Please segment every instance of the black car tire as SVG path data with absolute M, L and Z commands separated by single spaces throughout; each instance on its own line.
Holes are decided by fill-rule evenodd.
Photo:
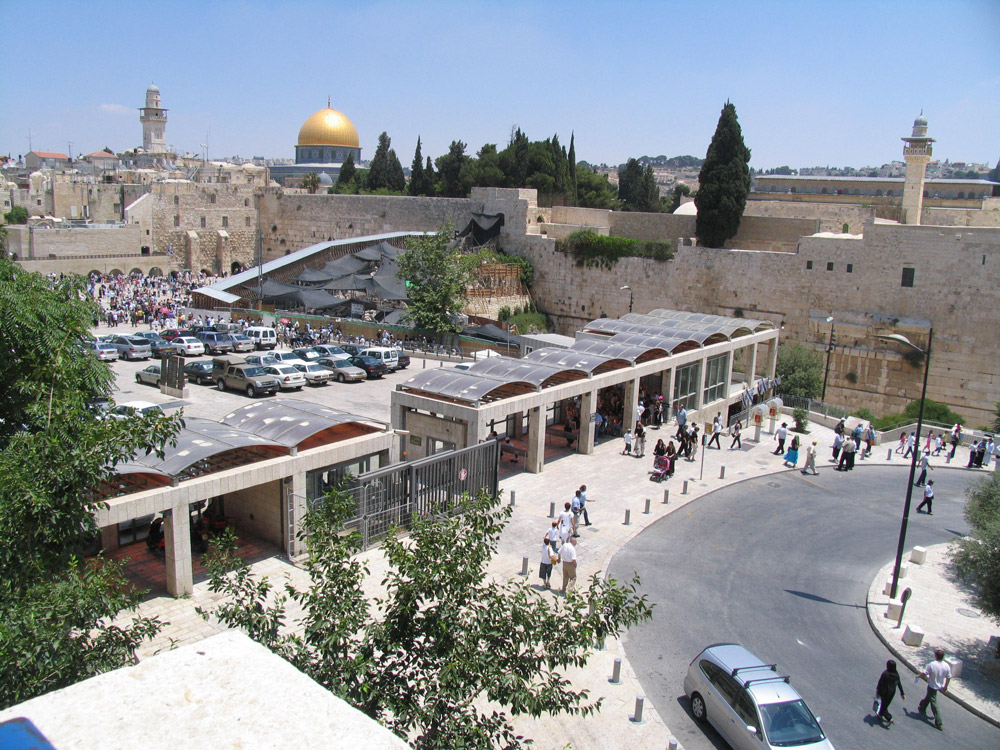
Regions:
M 142 382 L 140 377 L 138 373 L 136 375 L 136 382 L 139 384 L 143 383 Z
M 253 385 L 249 384 L 246 388 L 246 393 L 248 397 L 253 398 L 256 396 L 256 391 Z
M 218 390 L 223 391 L 225 390 L 225 380 L 220 378 L 216 383 Z
M 695 691 L 690 698 L 691 712 L 697 722 L 704 723 L 707 721 L 707 712 L 704 700 L 700 694 Z
M 345 376 L 341 373 L 337 375 L 337 379 L 339 383 L 344 383 L 347 381 L 346 380 Z

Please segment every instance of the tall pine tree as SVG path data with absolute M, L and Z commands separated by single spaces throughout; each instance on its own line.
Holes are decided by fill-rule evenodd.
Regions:
M 353 153 L 348 153 L 347 157 L 344 161 L 341 166 L 336 185 L 340 189 L 350 189 L 351 184 L 355 178 L 357 170 L 353 157 Z
M 405 191 L 406 186 L 405 175 L 403 169 L 394 149 L 390 149 L 388 153 L 386 176 L 387 187 L 392 191 L 401 193 Z
M 575 132 L 571 131 L 571 139 L 568 156 L 569 182 L 568 189 L 567 204 L 571 206 L 577 205 L 577 185 L 576 164 L 575 141 Z
M 421 138 L 418 136 L 414 157 L 411 166 L 411 176 L 408 188 L 408 193 L 413 196 L 427 195 L 423 163 L 423 158 L 421 152 Z
M 379 136 L 377 149 L 370 163 L 366 186 L 367 190 L 376 190 L 389 187 L 389 155 L 391 140 L 384 130 Z
M 745 146 L 734 105 L 728 100 L 722 111 L 713 137 L 699 175 L 699 187 L 695 200 L 697 209 L 696 232 L 699 244 L 709 247 L 721 248 L 727 240 L 735 236 L 738 230 L 751 184 L 749 165 L 751 151 Z

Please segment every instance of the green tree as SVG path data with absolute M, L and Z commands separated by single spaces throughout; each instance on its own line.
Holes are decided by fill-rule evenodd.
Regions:
M 684 183 L 678 183 L 671 192 L 670 204 L 666 211 L 669 213 L 673 213 L 679 208 L 682 202 L 682 197 L 691 195 L 690 187 Z
M 111 479 L 111 466 L 150 451 L 162 455 L 162 446 L 176 434 L 180 419 L 149 417 L 121 421 L 95 419 L 86 407 L 89 397 L 109 394 L 114 380 L 110 368 L 78 347 L 79 340 L 88 337 L 98 309 L 85 291 L 84 280 L 76 275 L 54 283 L 0 257 L 0 375 L 0 537 L 4 540 L 0 548 L 0 706 L 4 707 L 130 662 L 138 645 L 157 630 L 158 622 L 140 617 L 119 628 L 108 624 L 121 610 L 134 607 L 139 597 L 120 573 L 120 566 L 99 560 L 82 562 L 79 551 L 96 537 L 92 489 Z
M 824 375 L 824 365 L 820 355 L 800 344 L 781 344 L 778 350 L 776 374 L 781 377 L 781 393 L 806 398 L 818 398 L 821 394 Z
M 422 156 L 421 149 L 421 138 L 418 136 L 414 157 L 411 166 L 411 175 L 407 190 L 411 196 L 425 196 L 429 194 L 427 188 Z
M 567 204 L 573 206 L 577 205 L 577 177 L 576 172 L 577 168 L 575 146 L 575 132 L 571 131 L 571 139 L 569 148 L 568 159 L 569 180 Z
M 353 152 L 350 152 L 344 161 L 341 166 L 336 185 L 338 188 L 350 186 L 355 179 L 357 171 L 353 156 Z
M 956 568 L 969 584 L 979 606 L 988 617 L 1000 625 L 1000 474 L 990 473 L 968 488 L 966 494 L 965 518 L 971 529 L 970 535 L 957 539 L 952 549 L 952 560 Z
M 695 201 L 697 208 L 696 231 L 698 242 L 703 246 L 721 248 L 727 240 L 737 234 L 751 184 L 749 165 L 751 151 L 745 146 L 734 105 L 728 101 L 723 109 L 699 176 L 699 188 Z
M 619 204 L 614 186 L 611 185 L 606 175 L 600 174 L 595 170 L 582 166 L 577 172 L 577 205 L 581 207 L 615 210 Z
M 462 170 L 469 159 L 465 152 L 466 144 L 461 141 L 452 141 L 447 154 L 437 158 L 436 162 L 439 179 L 439 194 L 445 197 L 456 197 L 463 198 L 468 196 L 468 186 L 464 184 L 461 179 Z
M 389 166 L 389 156 L 391 140 L 384 130 L 379 136 L 376 151 L 369 165 L 368 175 L 365 188 L 372 191 L 381 189 L 390 188 Z
M 426 195 L 429 196 L 433 196 L 437 194 L 438 190 L 438 177 L 435 171 L 431 157 L 427 156 L 424 171 L 424 179 L 427 190 Z
M 461 312 L 466 303 L 466 292 L 473 281 L 481 259 L 479 254 L 465 253 L 455 246 L 453 225 L 449 224 L 433 235 L 408 239 L 408 250 L 398 257 L 399 270 L 398 277 L 407 284 L 409 297 L 407 315 L 418 328 L 436 333 L 455 332 L 461 329 L 452 316 Z
M 630 158 L 623 167 L 618 169 L 618 195 L 624 206 L 625 210 L 630 211 L 638 210 L 637 205 L 639 192 L 643 174 L 643 166 L 634 158 Z
M 27 210 L 21 206 L 13 206 L 10 211 L 4 214 L 4 219 L 7 224 L 26 224 L 29 217 Z
M 988 174 L 986 179 L 995 183 L 1000 183 L 1000 160 L 998 160 L 997 164 Z M 992 191 L 992 197 L 1000 197 L 1000 185 L 994 185 Z
M 406 187 L 405 175 L 403 169 L 394 149 L 390 149 L 388 154 L 387 175 L 387 188 L 394 192 L 400 193 L 404 191 Z
M 310 172 L 302 177 L 301 186 L 306 189 L 311 194 L 315 194 L 320 186 L 320 180 L 318 175 L 314 172 Z
M 240 628 L 331 691 L 422 750 L 453 748 L 520 748 L 530 741 L 516 734 L 508 716 L 568 713 L 588 716 L 599 708 L 600 701 L 590 702 L 585 691 L 575 691 L 563 672 L 586 665 L 594 645 L 651 616 L 651 606 L 637 592 L 638 578 L 625 585 L 593 575 L 587 587 L 561 601 L 539 596 L 521 581 L 496 581 L 486 570 L 513 510 L 485 492 L 462 501 L 460 515 L 430 515 L 416 520 L 408 540 L 389 533 L 382 546 L 388 565 L 376 613 L 363 593 L 368 571 L 353 556 L 359 546 L 359 533 L 343 534 L 344 522 L 357 511 L 347 494 L 335 490 L 304 521 L 309 554 L 306 567 L 313 584 L 303 591 L 287 585 L 279 594 L 267 580 L 256 581 L 233 555 L 230 541 L 210 565 L 211 589 L 225 597 L 213 614 L 229 626 Z M 283 634 L 281 625 L 291 616 L 288 603 L 304 613 L 302 636 Z
M 499 155 L 500 165 L 507 179 L 506 187 L 526 187 L 528 178 L 530 143 L 527 137 L 518 127 L 512 130 L 508 145 Z

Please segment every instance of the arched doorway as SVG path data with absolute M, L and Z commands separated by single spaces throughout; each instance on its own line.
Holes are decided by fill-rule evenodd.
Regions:
M 162 270 L 158 267 L 152 267 L 149 271 L 148 276 L 163 276 Z
M 245 267 L 239 262 L 234 261 L 231 265 L 230 271 L 231 275 L 234 275 L 240 273 L 245 270 Z

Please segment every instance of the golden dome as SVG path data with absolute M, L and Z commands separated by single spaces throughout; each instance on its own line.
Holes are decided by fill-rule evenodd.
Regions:
M 327 107 L 316 112 L 305 121 L 300 130 L 298 138 L 298 146 L 335 146 L 359 148 L 359 137 L 356 129 L 349 119 L 339 111 Z

